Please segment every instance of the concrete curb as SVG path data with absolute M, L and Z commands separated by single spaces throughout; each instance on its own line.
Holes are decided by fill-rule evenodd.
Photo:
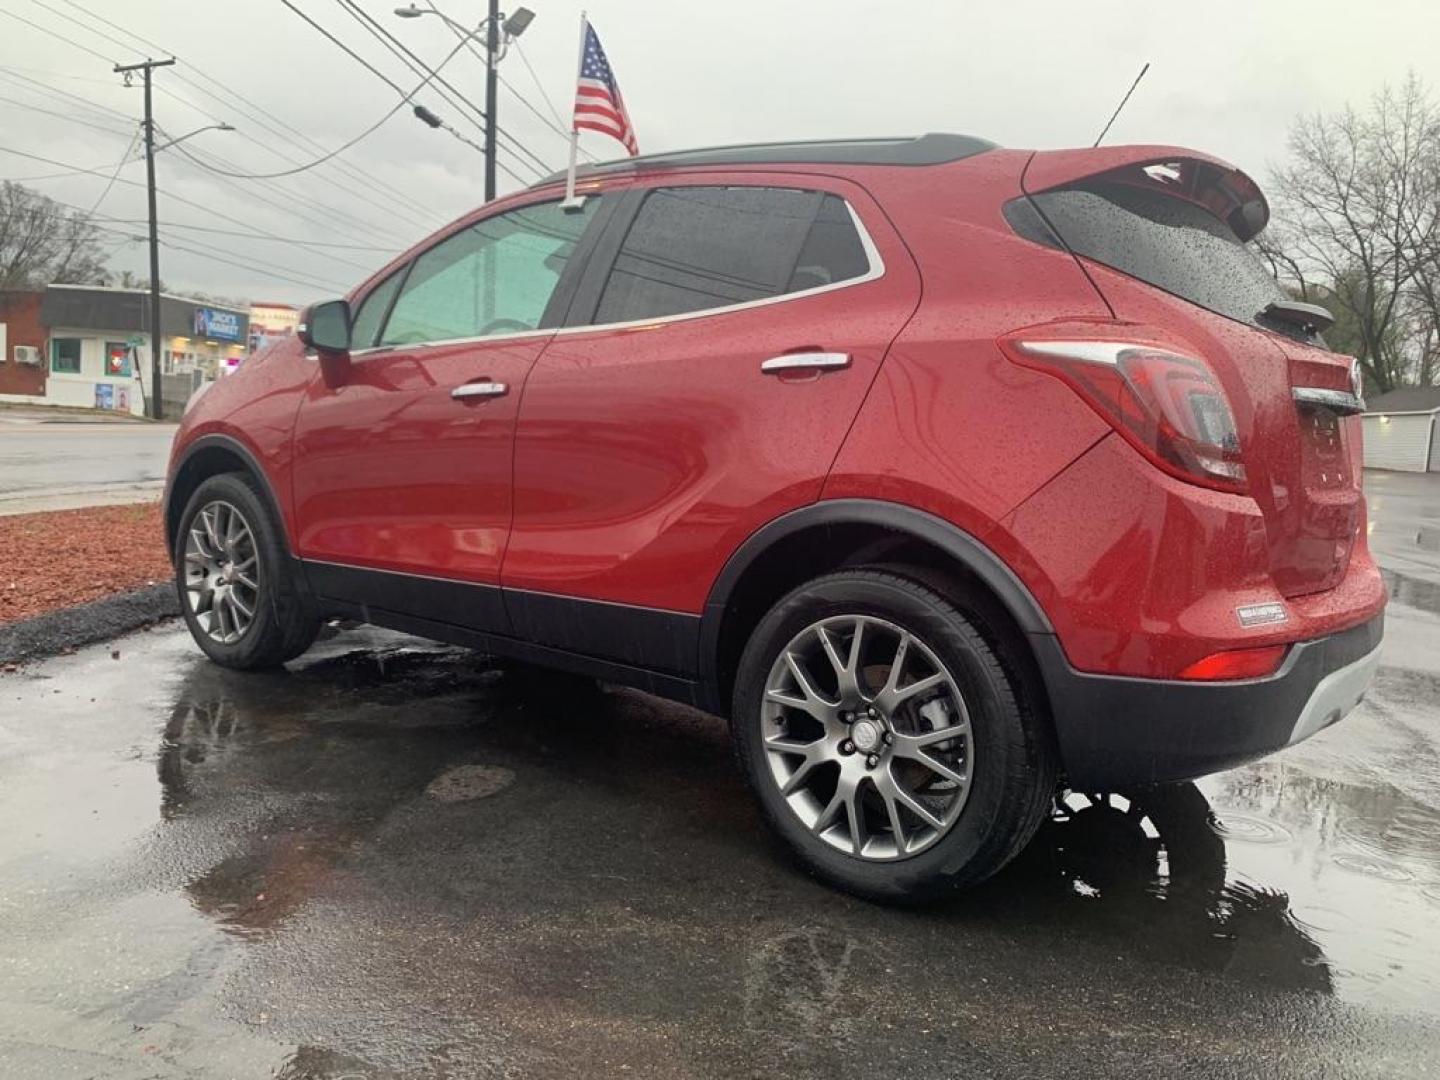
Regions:
M 179 605 L 174 582 L 165 582 L 0 626 L 0 663 L 12 663 L 54 655 L 65 650 L 112 638 L 161 620 L 179 615 Z

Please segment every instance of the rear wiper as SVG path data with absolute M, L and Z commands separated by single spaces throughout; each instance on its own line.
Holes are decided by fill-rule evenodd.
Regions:
M 1258 317 L 1299 328 L 1312 335 L 1320 333 L 1329 328 L 1334 322 L 1334 316 L 1325 308 L 1318 305 L 1289 300 L 1277 300 L 1267 304 Z

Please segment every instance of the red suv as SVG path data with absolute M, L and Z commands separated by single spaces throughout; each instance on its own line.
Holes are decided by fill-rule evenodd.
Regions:
M 1103 787 L 1195 777 L 1280 749 L 1336 721 L 1358 702 L 1376 667 L 1386 593 L 1366 545 L 1357 364 L 1323 346 L 1324 310 L 1291 301 L 1246 247 L 1269 217 L 1257 185 L 1230 165 L 1191 150 L 1149 146 L 1035 153 L 951 134 L 914 138 L 734 147 L 640 158 L 586 170 L 570 204 L 557 177 L 478 210 L 400 257 L 348 297 L 311 308 L 298 337 L 260 354 L 192 404 L 175 442 L 165 511 L 185 617 L 202 650 L 231 668 L 273 666 L 306 650 L 324 617 L 348 617 L 627 685 L 729 716 L 737 757 L 765 816 L 815 874 L 867 897 L 917 897 L 984 879 L 1011 858 L 1037 829 L 1058 784 Z

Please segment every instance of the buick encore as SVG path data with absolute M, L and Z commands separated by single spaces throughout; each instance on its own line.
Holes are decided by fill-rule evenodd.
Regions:
M 1288 297 L 1247 246 L 1268 219 L 1265 197 L 1245 173 L 1204 153 L 1160 145 L 1034 152 L 938 133 L 918 138 L 757 145 L 643 157 L 586 169 L 568 203 L 559 176 L 486 206 L 418 244 L 347 297 L 309 308 L 296 337 L 270 347 L 191 403 L 174 444 L 164 515 L 186 622 L 214 662 L 243 670 L 276 665 L 302 654 L 325 618 L 350 618 L 641 689 L 728 717 L 736 758 L 765 818 L 813 874 L 865 897 L 913 900 L 977 882 L 1001 868 L 1033 835 L 1060 784 L 1092 789 L 1195 778 L 1309 738 L 1356 706 L 1376 667 L 1386 592 L 1365 540 L 1358 364 L 1324 345 L 1328 313 Z

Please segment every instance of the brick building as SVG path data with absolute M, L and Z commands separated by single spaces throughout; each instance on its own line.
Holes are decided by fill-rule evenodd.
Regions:
M 48 369 L 46 361 L 48 332 L 42 321 L 41 308 L 41 293 L 32 291 L 0 291 L 0 396 L 40 397 L 45 395 Z
M 0 400 L 143 413 L 150 380 L 149 296 L 142 290 L 52 284 L 43 290 L 0 292 L 0 342 L 6 359 L 0 365 Z M 244 354 L 249 332 L 249 311 L 162 294 L 160 318 L 162 371 L 181 378 L 190 393 L 196 382 L 214 378 L 237 363 Z

